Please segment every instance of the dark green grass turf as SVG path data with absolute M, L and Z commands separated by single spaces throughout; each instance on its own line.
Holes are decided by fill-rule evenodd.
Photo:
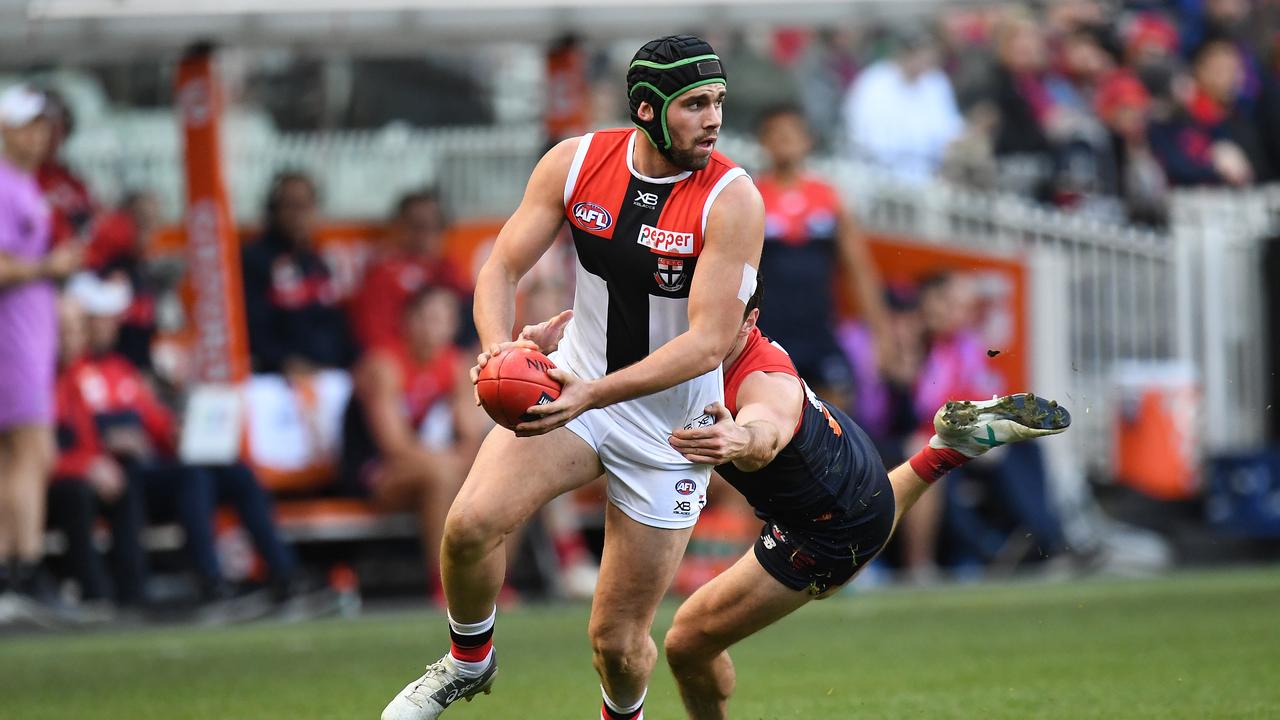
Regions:
M 1175 576 L 1151 581 L 1095 581 L 1048 585 L 1001 585 L 847 595 L 810 606 L 734 650 L 740 684 L 730 711 L 739 719 L 808 718 L 1280 718 L 1280 569 Z M 446 646 L 441 616 L 424 612 L 295 625 L 263 624 L 226 629 L 170 629 L 72 636 L 41 635 L 0 638 L 0 719 L 59 718 L 130 719 L 377 718 L 385 702 Z M 500 615 L 496 639 L 503 667 L 493 695 L 451 709 L 448 719 L 596 718 L 600 699 L 585 637 L 585 606 L 517 610 Z M 645 715 L 652 720 L 682 717 L 669 672 L 658 666 Z M 664 630 L 675 606 L 663 606 L 657 625 Z

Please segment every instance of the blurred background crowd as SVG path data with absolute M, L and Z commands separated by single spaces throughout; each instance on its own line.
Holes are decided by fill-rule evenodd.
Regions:
M 491 422 L 474 404 L 466 374 L 476 351 L 469 306 L 473 274 L 541 148 L 565 136 L 625 123 L 624 66 L 644 37 L 605 33 L 409 50 L 225 47 L 217 51 L 227 106 L 228 188 L 242 246 L 223 293 L 241 312 L 252 373 L 236 390 L 235 418 L 211 421 L 192 345 L 204 318 L 191 300 L 204 272 L 201 256 L 187 252 L 174 52 L 61 61 L 12 48 L 0 68 L 0 446 L 0 620 L 55 624 L 170 616 L 215 621 L 350 610 L 361 594 L 440 599 L 434 564 L 444 514 Z M 1075 412 L 1079 439 L 1013 446 L 953 475 L 913 511 L 894 546 L 861 583 L 971 580 L 1017 572 L 1059 578 L 1094 572 L 1157 572 L 1178 563 L 1275 557 L 1280 515 L 1261 508 L 1280 496 L 1264 417 L 1247 447 L 1199 447 L 1194 428 L 1216 397 L 1199 383 L 1218 369 L 1266 375 L 1265 352 L 1221 359 L 1182 340 L 1185 283 L 1166 290 L 1183 265 L 1220 266 L 1177 251 L 1176 193 L 1185 188 L 1223 188 L 1272 200 L 1249 242 L 1280 232 L 1280 204 L 1266 184 L 1280 181 L 1280 4 L 1270 0 L 1056 1 L 1033 3 L 936 3 L 922 12 L 795 26 L 780 22 L 699 28 L 723 57 L 731 82 L 721 149 L 750 169 L 768 208 L 762 329 L 785 346 L 817 393 L 844 406 L 876 441 L 889 467 L 926 440 L 933 412 L 943 401 L 1028 389 L 1054 394 Z M 557 501 L 524 533 L 507 598 L 583 597 L 591 593 L 602 522 L 600 487 Z M 687 593 L 732 561 L 754 538 L 755 520 L 731 490 L 715 488 L 675 588 Z M 572 245 L 563 237 L 521 286 L 519 326 L 547 318 L 572 303 Z M 894 219 L 893 210 L 949 194 L 986 215 L 940 231 Z M 208 459 L 210 427 L 233 440 L 230 456 Z M 1128 361 L 1138 361 L 1139 393 L 1115 391 Z M 1038 224 L 1002 226 L 1009 207 Z M 897 194 L 874 202 L 857 190 L 871 185 Z M 1005 238 L 995 247 L 965 240 L 966 234 Z

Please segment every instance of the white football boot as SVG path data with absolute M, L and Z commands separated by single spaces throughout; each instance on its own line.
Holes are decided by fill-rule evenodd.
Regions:
M 1044 399 L 1028 393 L 1020 393 L 981 401 L 950 401 L 937 411 L 934 420 L 935 434 L 928 443 L 934 449 L 951 448 L 970 458 L 977 457 L 993 447 L 1060 433 L 1069 427 L 1071 420 L 1069 412 L 1055 401 Z
M 427 668 L 423 675 L 406 686 L 387 706 L 382 713 L 381 720 L 434 720 L 442 714 L 445 708 L 458 700 L 470 701 L 479 693 L 489 694 L 497 672 L 496 651 L 491 657 L 489 666 L 480 677 L 468 678 L 460 675 L 449 653 Z

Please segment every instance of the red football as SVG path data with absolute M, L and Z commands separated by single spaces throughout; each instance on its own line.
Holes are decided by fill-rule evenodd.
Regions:
M 547 371 L 556 366 L 541 352 L 524 348 L 510 348 L 491 358 L 480 371 L 477 383 L 478 392 L 482 405 L 495 422 L 512 430 L 520 422 L 533 419 L 525 413 L 532 406 L 548 403 L 558 398 L 561 391 L 561 384 L 547 375 Z

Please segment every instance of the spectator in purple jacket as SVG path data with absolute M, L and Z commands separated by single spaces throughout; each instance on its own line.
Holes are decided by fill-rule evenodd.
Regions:
M 71 246 L 50 250 L 51 215 L 34 175 L 51 141 L 51 128 L 45 115 L 45 97 L 25 86 L 15 86 L 0 94 L 0 136 L 4 147 L 0 159 L 0 593 L 31 594 L 40 557 L 45 518 L 44 505 L 46 476 L 54 462 L 53 419 L 56 337 L 57 330 L 54 281 L 68 276 L 79 264 L 79 251 Z

